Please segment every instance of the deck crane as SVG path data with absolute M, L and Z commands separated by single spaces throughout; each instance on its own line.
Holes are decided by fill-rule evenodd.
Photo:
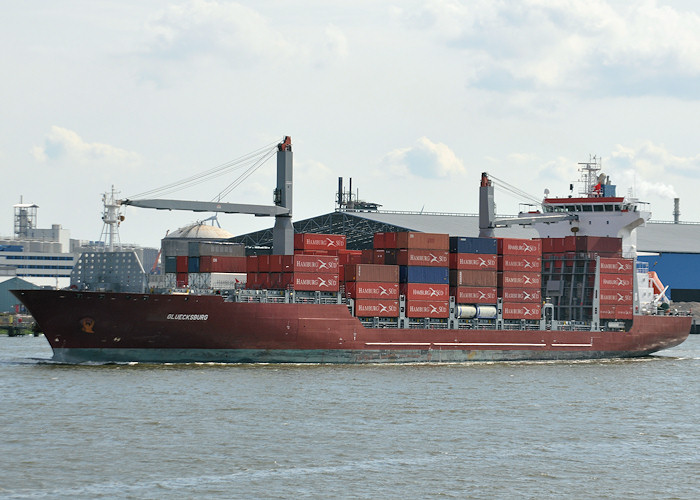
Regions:
M 195 201 L 164 199 L 144 199 L 132 200 L 126 199 L 119 201 L 123 205 L 161 210 L 181 210 L 186 211 L 248 214 L 260 217 L 274 216 L 276 220 L 273 229 L 273 255 L 289 255 L 293 254 L 294 229 L 292 223 L 293 163 L 291 137 L 286 135 L 282 141 L 277 146 L 277 184 L 273 197 L 274 205 L 262 205 Z
M 530 225 L 534 223 L 543 223 L 547 224 L 564 220 L 578 221 L 579 218 L 577 214 L 567 213 L 558 214 L 546 213 L 521 213 L 516 217 L 502 218 L 498 219 L 495 217 L 494 188 L 488 173 L 484 172 L 481 177 L 479 205 L 479 237 L 495 237 L 494 229 L 498 227 L 509 227 L 513 225 Z

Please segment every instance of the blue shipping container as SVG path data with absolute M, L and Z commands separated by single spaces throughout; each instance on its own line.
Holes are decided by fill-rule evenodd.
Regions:
M 450 237 L 450 253 L 457 253 L 480 254 L 497 254 L 497 238 L 458 237 Z
M 200 258 L 198 257 L 193 257 L 191 255 L 188 259 L 188 272 L 191 273 L 199 273 L 200 267 Z
M 176 256 L 169 256 L 165 257 L 165 273 L 176 273 L 177 263 Z
M 20 245 L 0 245 L 0 251 L 11 252 L 22 252 L 24 248 Z
M 399 283 L 414 283 L 437 284 L 449 284 L 449 267 L 413 266 L 399 266 Z

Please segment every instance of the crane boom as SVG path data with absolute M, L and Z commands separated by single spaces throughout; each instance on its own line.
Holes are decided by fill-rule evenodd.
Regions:
M 290 209 L 281 206 L 212 202 L 180 200 L 164 199 L 148 199 L 130 200 L 126 199 L 121 201 L 121 205 L 128 205 L 136 207 L 163 210 L 179 210 L 197 212 L 208 212 L 231 213 L 248 214 L 258 216 L 269 216 L 286 215 L 290 213 Z

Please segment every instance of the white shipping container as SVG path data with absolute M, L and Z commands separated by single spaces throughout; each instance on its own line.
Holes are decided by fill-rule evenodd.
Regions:
M 243 287 L 246 283 L 246 273 L 189 273 L 189 281 L 190 287 L 202 290 L 210 289 L 213 290 L 230 290 Z

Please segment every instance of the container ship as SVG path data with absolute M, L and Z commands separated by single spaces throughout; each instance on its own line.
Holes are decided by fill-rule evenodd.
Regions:
M 273 255 L 246 255 L 244 246 L 210 242 L 189 242 L 187 255 L 165 256 L 166 289 L 145 293 L 127 293 L 73 289 L 13 291 L 31 313 L 53 349 L 54 361 L 69 363 L 95 362 L 350 363 L 401 363 L 594 359 L 644 356 L 682 343 L 690 332 L 692 317 L 667 308 L 660 279 L 635 260 L 635 229 L 651 217 L 636 200 L 615 196 L 615 188 L 593 163 L 582 164 L 584 190 L 579 197 L 545 198 L 539 210 L 503 219 L 495 218 L 491 177 L 482 173 L 480 189 L 480 233 L 478 237 L 418 232 L 375 233 L 371 250 L 348 250 L 345 234 L 293 234 L 291 227 L 291 141 L 287 138 L 278 145 L 278 181 L 274 208 L 216 205 L 223 211 L 272 215 L 276 216 Z M 539 239 L 495 238 L 494 228 L 526 223 L 539 231 Z M 163 209 L 163 200 L 124 203 Z

